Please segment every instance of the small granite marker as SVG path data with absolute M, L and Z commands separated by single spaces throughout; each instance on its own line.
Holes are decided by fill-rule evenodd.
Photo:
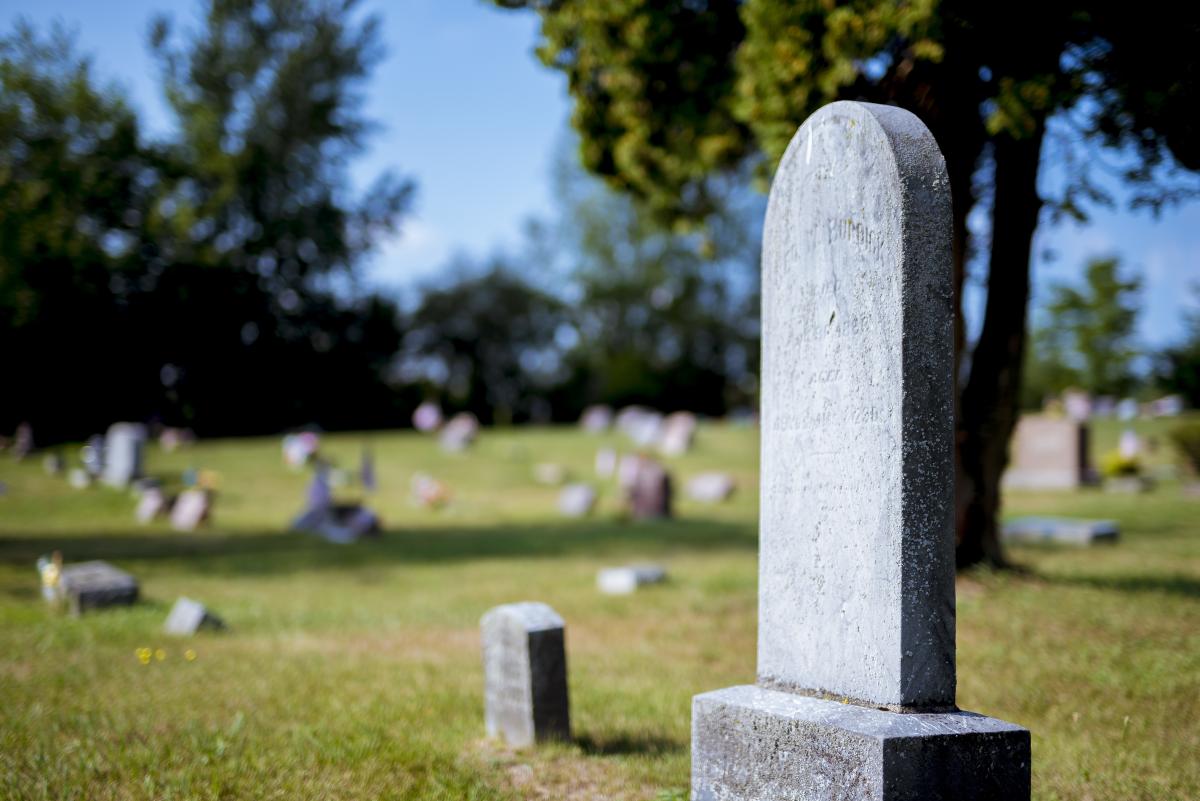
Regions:
M 104 561 L 90 561 L 64 566 L 61 570 L 59 581 L 62 595 L 67 599 L 71 613 L 77 615 L 85 611 L 116 605 L 132 605 L 139 599 L 139 583 L 129 574 Z
M 214 629 L 221 629 L 225 627 L 223 621 L 208 611 L 203 604 L 185 597 L 180 597 L 173 606 L 164 624 L 164 631 L 168 634 L 176 636 L 187 636 L 195 634 L 201 627 L 208 627 Z
M 494 607 L 481 618 L 485 683 L 485 719 L 488 736 L 502 736 L 510 745 L 522 747 L 547 739 L 570 739 L 570 730 L 563 620 L 550 606 L 536 602 L 523 602 Z
M 1089 430 L 1087 424 L 1070 419 L 1033 415 L 1025 415 L 1019 420 L 1014 432 L 1010 448 L 1011 461 L 1002 478 L 1002 486 L 1007 489 L 1028 490 L 1057 490 L 1078 488 L 1089 480 Z
M 762 452 L 758 658 L 758 683 L 699 695 L 693 701 L 692 796 L 700 801 L 765 799 L 871 801 L 1015 801 L 1030 796 L 1030 737 L 1021 727 L 955 708 L 953 473 L 953 392 L 950 197 L 943 159 L 931 134 L 915 116 L 895 107 L 838 101 L 810 116 L 792 140 L 774 179 L 764 228 L 762 298 Z

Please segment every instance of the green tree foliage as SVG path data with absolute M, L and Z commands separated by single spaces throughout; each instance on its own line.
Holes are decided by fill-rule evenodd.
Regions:
M 109 359 L 111 351 L 129 348 L 134 342 L 120 290 L 142 279 L 139 259 L 146 237 L 144 213 L 157 180 L 156 160 L 140 143 L 137 118 L 117 89 L 98 85 L 88 61 L 74 53 L 71 38 L 59 28 L 42 38 L 26 24 L 19 24 L 14 34 L 0 41 L 0 352 L 4 353 L 6 376 L 2 420 L 9 427 L 23 417 L 67 418 L 86 402 L 102 414 L 115 412 L 108 385 L 138 380 L 123 361 Z
M 1041 384 L 1045 394 L 1057 393 L 1071 386 L 1085 389 L 1095 395 L 1123 396 L 1130 393 L 1138 381 L 1132 366 L 1139 353 L 1134 341 L 1134 331 L 1139 311 L 1140 279 L 1136 277 L 1122 278 L 1119 262 L 1115 257 L 1092 260 L 1086 267 L 1084 286 L 1080 288 L 1059 284 L 1052 287 L 1050 298 L 1044 309 L 1044 322 L 1034 329 L 1027 365 L 1026 385 L 1030 390 Z
M 204 0 L 197 28 L 175 36 L 165 18 L 154 22 L 151 39 L 163 69 L 164 89 L 178 126 L 165 140 L 147 144 L 139 137 L 136 115 L 117 91 L 98 88 L 87 66 L 61 34 L 43 42 L 24 26 L 0 47 L 2 163 L 0 167 L 0 303 L 6 312 L 0 333 L 16 377 L 0 411 L 5 426 L 30 417 L 41 439 L 89 434 L 114 420 L 158 417 L 208 433 L 264 432 L 313 421 L 332 427 L 396 424 L 405 400 L 384 383 L 401 338 L 394 304 L 356 290 L 355 270 L 380 237 L 393 233 L 412 193 L 412 185 L 386 174 L 361 198 L 351 197 L 346 169 L 369 131 L 357 93 L 380 53 L 377 22 L 348 0 Z
M 1172 171 L 1200 169 L 1200 137 L 1196 137 L 1197 66 L 1193 54 L 1200 43 L 1200 7 L 1183 3 L 1155 13 L 1124 3 L 974 3 L 955 0 L 911 0 L 897 3 L 874 0 L 679 0 L 665 3 L 648 0 L 494 0 L 500 6 L 535 10 L 543 24 L 538 56 L 569 79 L 584 164 L 667 218 L 696 225 L 711 213 L 704 189 L 713 174 L 756 162 L 768 177 L 797 126 L 820 106 L 838 98 L 897 104 L 916 113 L 932 130 L 946 157 L 954 203 L 955 283 L 958 298 L 975 252 L 986 265 L 988 296 L 981 333 L 969 358 L 958 409 L 959 563 L 1004 562 L 996 531 L 1000 479 L 1018 406 L 1029 282 L 1029 248 L 1045 200 L 1057 211 L 1082 217 L 1089 202 L 1110 200 L 1092 178 L 1093 158 L 1062 158 L 1068 179 L 1054 198 L 1038 195 L 1038 174 L 1047 124 L 1053 116 L 1072 153 L 1081 140 L 1118 149 L 1127 162 L 1119 176 L 1138 188 L 1134 203 L 1156 206 L 1195 192 L 1195 182 Z M 991 222 L 987 243 L 974 241 L 966 222 L 971 210 L 982 202 Z M 961 314 L 955 341 L 961 359 L 968 354 Z
M 562 268 L 574 299 L 574 324 L 581 340 L 573 358 L 587 381 L 587 400 L 614 404 L 643 403 L 665 409 L 684 409 L 716 415 L 750 402 L 756 392 L 758 344 L 756 280 L 747 281 L 747 266 L 757 261 L 759 199 L 739 197 L 734 186 L 707 186 L 710 208 L 705 234 L 670 231 L 629 196 L 608 191 L 602 184 L 565 166 L 560 166 L 557 193 L 565 205 L 557 236 L 563 249 Z
M 520 276 L 517 267 L 496 256 L 481 271 L 462 259 L 448 270 L 457 277 L 445 285 L 424 287 L 420 304 L 410 317 L 402 353 L 402 375 L 409 383 L 422 382 L 454 408 L 471 411 L 484 422 L 510 423 L 518 420 L 549 419 L 552 409 L 548 397 L 553 397 L 566 378 L 565 356 L 559 331 L 569 323 L 567 308 L 561 300 L 536 288 Z
M 706 234 L 667 231 L 627 196 L 613 193 L 567 158 L 559 161 L 555 189 L 563 209 L 557 219 L 530 224 L 526 244 L 519 256 L 496 256 L 480 266 L 460 257 L 445 270 L 455 277 L 447 284 L 426 287 L 410 319 L 402 355 L 401 377 L 420 384 L 454 408 L 468 409 L 485 421 L 574 420 L 588 403 L 646 403 L 665 410 L 686 409 L 717 415 L 751 400 L 757 369 L 757 285 L 746 280 L 745 258 L 753 259 L 758 239 L 739 200 L 760 212 L 761 197 L 733 197 L 721 187 L 713 187 L 714 211 Z

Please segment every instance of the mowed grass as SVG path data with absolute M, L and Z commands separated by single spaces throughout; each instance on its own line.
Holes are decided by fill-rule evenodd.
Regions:
M 669 462 L 678 485 L 699 471 L 717 468 L 734 472 L 740 489 L 729 503 L 712 508 L 680 499 L 674 522 L 623 522 L 614 486 L 593 479 L 593 454 L 603 444 L 626 447 L 616 436 L 595 438 L 570 429 L 486 430 L 472 452 L 444 455 L 432 440 L 413 433 L 327 435 L 324 450 L 344 468 L 356 468 L 363 443 L 373 446 L 381 490 L 369 499 L 387 524 L 384 538 L 346 547 L 285 532 L 310 477 L 282 467 L 278 438 L 203 442 L 174 454 L 148 449 L 148 470 L 175 483 L 185 466 L 217 471 L 221 489 L 211 527 L 191 536 L 133 523 L 133 498 L 109 489 L 74 490 L 41 471 L 40 460 L 0 463 L 7 494 L 0 498 L 0 798 L 332 798 L 685 798 L 688 786 L 690 699 L 696 693 L 753 680 L 756 653 L 757 431 L 705 424 L 692 454 Z M 1020 572 L 973 572 L 958 581 L 959 706 L 1027 725 L 1033 732 L 1035 799 L 1189 799 L 1200 797 L 1200 504 L 1166 481 L 1148 496 L 1113 496 L 1097 492 L 1009 497 L 1007 512 L 1066 514 L 1119 519 L 1124 537 L 1114 548 L 1013 548 Z M 478 618 L 495 604 L 528 599 L 548 602 L 566 618 L 574 742 L 520 752 L 484 738 Z M 41 601 L 33 560 L 56 548 L 70 561 L 104 557 L 142 581 L 143 603 L 73 619 L 53 612 Z M 533 464 L 559 462 L 603 491 L 598 510 L 588 521 L 564 520 L 554 510 L 558 489 L 535 484 Z M 634 560 L 661 561 L 671 580 L 628 597 L 604 597 L 594 589 L 597 569 Z M 180 594 L 204 601 L 229 623 L 229 631 L 174 641 L 160 633 L 166 611 Z M 449 484 L 455 500 L 443 510 L 420 509 L 409 501 L 409 480 L 421 470 Z M 141 665 L 135 651 L 161 648 L 163 657 Z

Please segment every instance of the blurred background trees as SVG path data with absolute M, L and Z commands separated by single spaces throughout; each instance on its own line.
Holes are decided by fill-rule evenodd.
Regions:
M 1081 288 L 1060 284 L 1052 286 L 1050 300 L 1040 312 L 1034 314 L 1030 345 L 1027 351 L 1022 393 L 1024 408 L 1040 408 L 1044 401 L 1069 388 L 1083 389 L 1094 395 L 1124 397 L 1133 393 L 1139 383 L 1134 364 L 1139 354 L 1133 335 L 1139 311 L 1138 298 L 1141 282 L 1138 277 L 1123 278 L 1117 258 L 1101 258 L 1088 263 L 1085 272 L 1085 285 Z

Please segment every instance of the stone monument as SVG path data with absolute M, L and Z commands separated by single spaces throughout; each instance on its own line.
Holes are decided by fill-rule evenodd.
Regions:
M 209 610 L 200 602 L 181 596 L 177 600 L 170 612 L 164 624 L 165 633 L 175 636 L 186 636 L 193 635 L 203 627 L 214 629 L 224 629 L 226 624 Z
M 108 429 L 104 441 L 104 459 L 102 476 L 104 483 L 114 487 L 123 488 L 142 476 L 143 466 L 143 452 L 147 434 L 145 426 L 133 423 L 115 423 Z
M 1089 480 L 1089 431 L 1088 424 L 1071 419 L 1037 415 L 1026 415 L 1021 417 L 1014 431 L 1010 450 L 1011 461 L 1002 478 L 1002 486 L 1007 489 L 1038 490 L 1058 490 L 1078 488 Z
M 570 739 L 570 730 L 563 619 L 545 603 L 523 602 L 498 606 L 488 611 L 481 619 L 485 681 L 485 719 L 488 736 L 502 736 L 510 745 L 522 747 L 547 739 Z
M 66 598 L 71 614 L 78 615 L 86 611 L 119 605 L 130 605 L 137 602 L 139 595 L 139 585 L 134 577 L 106 562 L 96 560 L 64 566 L 61 570 L 59 582 L 62 597 Z
M 895 107 L 838 101 L 810 116 L 792 140 L 774 178 L 764 230 L 762 297 L 762 429 L 758 656 L 757 683 L 695 696 L 692 727 L 692 797 L 701 801 L 858 799 L 941 801 L 1029 799 L 1031 738 L 1022 727 L 956 709 L 953 501 L 953 390 L 950 195 L 943 159 L 930 132 L 914 115 Z

